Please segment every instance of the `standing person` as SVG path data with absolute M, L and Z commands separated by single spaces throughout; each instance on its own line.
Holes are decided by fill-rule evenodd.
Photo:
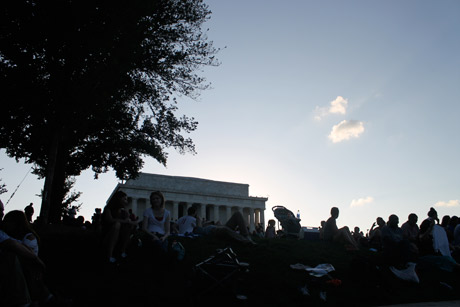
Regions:
M 143 217 L 142 229 L 151 239 L 156 247 L 160 247 L 164 252 L 167 252 L 168 242 L 167 238 L 169 237 L 170 233 L 170 212 L 165 209 L 165 200 L 164 196 L 161 192 L 157 191 L 151 193 L 150 200 L 151 208 L 147 208 L 144 212 Z
M 271 219 L 268 221 L 268 225 L 265 232 L 265 238 L 275 238 L 276 236 L 276 232 L 275 227 L 276 223 L 275 220 Z
M 324 240 L 344 244 L 348 249 L 353 250 L 358 250 L 358 245 L 352 236 L 347 225 L 339 229 L 337 226 L 336 221 L 339 215 L 339 209 L 336 207 L 331 207 L 331 217 L 327 220 L 324 228 L 323 235 Z
M 95 208 L 95 211 L 92 217 L 91 216 L 92 222 L 92 228 L 96 230 L 96 231 L 100 231 L 102 226 L 102 209 L 100 208 Z
M 136 223 L 129 220 L 125 207 L 128 205 L 127 194 L 122 191 L 117 191 L 108 202 L 103 211 L 102 216 L 102 228 L 105 235 L 104 240 L 105 250 L 109 263 L 114 263 L 118 260 L 114 256 L 114 251 L 117 244 L 120 246 L 121 255 L 122 259 L 127 257 L 126 250 L 129 243 L 129 238 L 135 227 Z
M 32 217 L 34 213 L 33 203 L 30 203 L 29 205 L 25 207 L 24 212 L 26 216 L 28 222 L 31 223 L 32 223 Z

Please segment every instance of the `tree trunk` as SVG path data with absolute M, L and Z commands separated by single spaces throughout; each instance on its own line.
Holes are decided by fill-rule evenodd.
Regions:
M 58 131 L 55 131 L 51 144 L 49 155 L 47 161 L 47 165 L 46 174 L 43 191 L 42 199 L 42 203 L 39 218 L 39 224 L 43 226 L 48 224 L 50 208 L 52 191 L 54 177 L 57 157 L 59 144 L 60 135 Z
M 50 205 L 49 220 L 50 223 L 60 223 L 62 218 L 63 208 L 63 202 L 65 194 L 64 189 L 65 182 L 66 178 L 65 166 L 66 164 L 65 159 L 65 155 L 60 149 L 57 157 L 54 174 L 52 186 L 52 192 Z

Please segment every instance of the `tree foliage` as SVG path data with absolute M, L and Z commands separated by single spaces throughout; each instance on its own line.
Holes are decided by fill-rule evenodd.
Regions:
M 2 179 L 0 177 L 0 195 L 7 192 L 8 190 L 6 188 L 6 184 L 2 183 L 1 184 Z M 4 170 L 2 169 L 4 168 L 0 168 L 0 171 Z
M 45 195 L 53 190 L 56 203 L 62 200 L 65 179 L 91 167 L 96 176 L 112 167 L 120 180 L 135 177 L 143 165 L 143 156 L 150 156 L 165 165 L 167 158 L 166 148 L 173 147 L 182 153 L 195 151 L 193 141 L 182 134 L 196 130 L 197 122 L 192 118 L 177 115 L 177 96 L 182 95 L 194 98 L 209 85 L 196 72 L 201 66 L 218 65 L 215 55 L 218 51 L 207 38 L 201 26 L 211 16 L 207 5 L 198 0 L 157 0 L 149 1 L 135 0 L 128 3 L 113 1 L 31 0 L 27 1 L 8 1 L 2 4 L 0 10 L 0 81 L 2 85 L 2 111 L 0 115 L 0 148 L 5 148 L 8 155 L 35 165 L 35 173 L 50 180 L 51 187 L 45 187 Z

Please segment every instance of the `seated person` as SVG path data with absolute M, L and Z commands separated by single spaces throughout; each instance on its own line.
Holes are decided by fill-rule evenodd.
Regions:
M 218 238 L 229 239 L 244 243 L 255 244 L 251 238 L 249 234 L 247 226 L 241 213 L 237 210 L 224 225 L 210 225 L 203 227 L 198 226 L 194 228 L 194 233 L 196 234 L 208 236 L 208 235 L 218 237 Z M 235 231 L 238 229 L 239 233 Z
M 420 233 L 419 237 L 422 248 L 424 253 L 431 253 L 440 254 L 444 256 L 451 256 L 450 247 L 445 229 L 439 225 L 439 221 L 436 210 L 431 207 L 428 213 L 428 218 L 423 221 L 420 227 Z
M 263 238 L 265 235 L 264 228 L 263 230 L 263 225 L 260 223 L 259 222 L 256 226 L 255 231 L 256 235 L 261 238 Z
M 166 253 L 168 250 L 168 241 L 167 239 L 170 235 L 170 212 L 165 209 L 165 200 L 164 196 L 161 192 L 157 191 L 151 193 L 150 200 L 151 208 L 147 208 L 144 212 L 143 217 L 142 229 L 152 241 L 155 247 L 159 248 Z
M 28 247 L 38 256 L 39 242 L 39 238 L 36 232 L 32 228 L 28 221 L 26 216 L 24 212 L 19 210 L 14 210 L 7 213 L 4 217 L 2 224 L 2 229 L 11 237 L 17 240 L 23 244 Z
M 408 239 L 404 239 L 402 229 L 398 226 L 399 222 L 398 216 L 394 215 L 390 215 L 387 225 L 382 228 L 381 233 L 382 244 L 383 254 L 387 263 L 393 266 L 396 266 L 402 268 L 409 262 L 414 262 L 416 258 L 418 252 L 415 245 L 410 243 Z
M 368 244 L 368 242 L 366 238 L 365 238 L 363 233 L 357 225 L 355 228 L 354 226 L 354 230 L 352 234 L 353 238 L 358 245 L 361 246 L 367 246 Z
M 343 227 L 339 229 L 337 226 L 336 221 L 339 215 L 339 210 L 336 206 L 331 209 L 331 216 L 326 222 L 323 231 L 323 239 L 327 241 L 340 243 L 344 245 L 351 250 L 358 250 L 358 245 L 352 236 L 350 232 L 348 227 Z
M 188 215 L 182 217 L 178 219 L 177 223 L 178 229 L 178 233 L 181 234 L 192 234 L 195 227 L 197 226 L 201 226 L 201 219 L 197 216 L 197 212 L 196 208 L 192 206 L 187 211 Z
M 130 220 L 125 207 L 128 205 L 127 194 L 122 191 L 117 191 L 108 202 L 103 211 L 102 218 L 102 230 L 105 235 L 104 242 L 107 260 L 111 263 L 115 263 L 117 260 L 114 256 L 114 252 L 116 245 L 120 245 L 121 258 L 127 258 L 126 250 L 128 246 L 130 237 L 132 233 L 137 225 L 137 223 Z
M 319 236 L 320 240 L 324 240 L 324 228 L 326 224 L 326 220 L 325 222 L 324 220 L 320 222 L 319 231 Z
M 44 282 L 43 277 L 45 265 L 42 261 L 32 249 L 20 242 L 21 241 L 10 236 L 6 231 L 10 231 L 22 239 L 23 236 L 16 230 L 23 227 L 12 224 L 15 216 L 20 216 L 23 220 L 23 222 L 28 224 L 26 216 L 21 210 L 18 215 L 15 210 L 5 215 L 6 223 L 1 223 L 0 236 L 0 289 L 9 295 L 0 295 L 0 301 L 1 305 L 26 305 L 35 302 L 42 304 L 49 303 L 54 297 L 49 291 Z
M 428 213 L 428 218 L 424 220 L 420 226 L 419 239 L 419 247 L 420 253 L 419 264 L 426 266 L 428 265 L 444 271 L 453 272 L 455 269 L 458 273 L 460 270 L 460 266 L 451 255 L 449 250 L 445 248 L 445 243 L 448 242 L 447 235 L 442 227 L 437 224 L 439 221 L 436 210 L 431 207 Z
M 386 224 L 383 218 L 382 217 L 378 217 L 374 223 L 372 225 L 370 230 L 369 231 L 369 243 L 370 247 L 380 250 L 381 250 L 382 246 L 381 234 L 381 230 Z M 378 227 L 375 227 L 377 223 Z
M 453 244 L 454 238 L 454 232 L 455 228 L 459 222 L 459 220 L 458 216 L 454 216 L 456 215 L 452 216 L 447 227 L 446 228 L 446 232 L 450 243 Z
M 402 224 L 401 229 L 403 233 L 403 237 L 411 242 L 411 243 L 418 244 L 418 240 L 419 228 L 417 224 L 418 218 L 418 217 L 415 213 L 411 213 L 410 215 L 409 213 L 408 220 L 404 223 Z

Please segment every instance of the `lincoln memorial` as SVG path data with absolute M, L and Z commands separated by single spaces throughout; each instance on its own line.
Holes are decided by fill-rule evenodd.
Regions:
M 117 185 L 112 194 L 119 190 L 124 191 L 128 196 L 128 209 L 132 209 L 134 213 L 141 219 L 145 209 L 150 207 L 149 198 L 151 192 L 156 191 L 160 191 L 164 194 L 166 201 L 166 209 L 171 212 L 171 220 L 174 221 L 182 216 L 187 214 L 187 209 L 191 206 L 196 207 L 199 217 L 211 221 L 220 222 L 224 224 L 234 212 L 239 211 L 247 218 L 251 233 L 255 228 L 255 226 L 258 222 L 265 226 L 264 217 L 265 203 L 269 198 L 249 196 L 249 184 L 234 183 L 187 177 L 161 175 L 144 173 L 140 173 L 139 177 L 133 180 L 128 180 L 126 183 Z

